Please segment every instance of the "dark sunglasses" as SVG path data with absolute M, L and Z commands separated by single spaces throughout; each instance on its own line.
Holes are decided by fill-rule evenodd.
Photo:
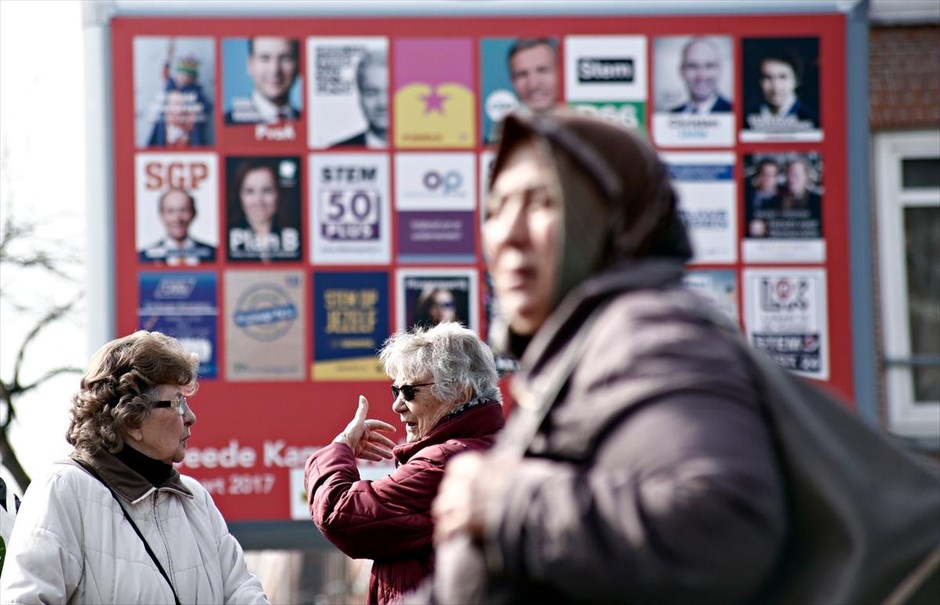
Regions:
M 400 392 L 404 399 L 404 400 L 409 402 L 414 399 L 418 387 L 429 386 L 436 383 L 425 383 L 410 385 L 412 384 L 406 384 L 399 386 L 391 385 L 391 391 L 395 400 L 397 400 Z

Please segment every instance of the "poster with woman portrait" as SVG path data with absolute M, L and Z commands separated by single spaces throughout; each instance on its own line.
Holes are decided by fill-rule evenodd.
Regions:
M 301 222 L 301 168 L 299 156 L 230 157 L 226 159 L 227 204 L 227 253 L 229 261 L 259 261 L 264 262 L 299 261 L 302 257 Z
M 416 325 L 430 327 L 446 321 L 456 321 L 473 330 L 478 330 L 478 278 L 476 269 L 416 269 L 399 269 L 396 274 L 396 291 L 397 329 L 408 329 Z
M 781 141 L 821 141 L 823 137 L 820 103 L 819 39 L 815 37 L 795 37 L 791 38 L 743 38 L 742 43 L 742 74 L 744 101 L 740 138 L 742 142 Z
M 210 146 L 215 140 L 213 112 L 215 95 L 215 42 L 211 37 L 184 37 L 136 36 L 133 43 L 134 81 L 135 142 L 138 148 L 148 147 L 182 149 Z

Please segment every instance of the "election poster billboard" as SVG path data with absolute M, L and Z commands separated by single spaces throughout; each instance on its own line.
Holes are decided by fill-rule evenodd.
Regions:
M 364 394 L 374 417 L 396 424 L 386 377 L 375 355 L 393 331 L 459 320 L 482 336 L 501 319 L 482 249 L 487 189 L 501 123 L 509 111 L 543 112 L 564 108 L 605 119 L 635 131 L 653 144 L 674 183 L 678 208 L 695 250 L 683 282 L 740 325 L 750 343 L 799 375 L 854 398 L 849 273 L 845 16 L 839 13 L 698 15 L 693 19 L 620 13 L 611 15 L 524 16 L 475 14 L 452 20 L 425 15 L 225 18 L 204 15 L 112 18 L 109 86 L 113 108 L 113 215 L 114 333 L 156 329 L 175 336 L 200 359 L 200 389 L 191 403 L 199 418 L 181 469 L 207 486 L 229 523 L 284 522 L 302 518 L 305 504 L 299 496 L 304 460 L 343 429 Z M 498 358 L 499 370 L 509 380 L 519 360 Z M 277 58 L 276 78 L 266 77 L 261 56 Z M 385 467 L 364 465 L 364 474 L 386 472 Z

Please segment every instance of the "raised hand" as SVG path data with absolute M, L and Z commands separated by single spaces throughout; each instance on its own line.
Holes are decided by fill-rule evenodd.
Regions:
M 383 433 L 396 431 L 395 427 L 381 420 L 366 418 L 369 406 L 368 401 L 365 397 L 360 395 L 357 409 L 353 418 L 342 432 L 332 442 L 337 443 L 344 443 L 351 448 L 357 458 L 373 461 L 379 461 L 392 458 L 392 449 L 396 443 Z

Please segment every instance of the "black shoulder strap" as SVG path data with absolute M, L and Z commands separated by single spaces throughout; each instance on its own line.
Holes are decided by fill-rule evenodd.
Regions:
M 126 519 L 142 542 L 146 551 L 169 586 L 173 594 L 175 604 L 180 605 L 180 601 L 166 571 L 164 569 L 134 521 L 121 503 L 118 496 L 111 487 L 90 465 L 85 462 L 74 458 L 70 458 L 77 464 L 106 487 L 120 508 Z

